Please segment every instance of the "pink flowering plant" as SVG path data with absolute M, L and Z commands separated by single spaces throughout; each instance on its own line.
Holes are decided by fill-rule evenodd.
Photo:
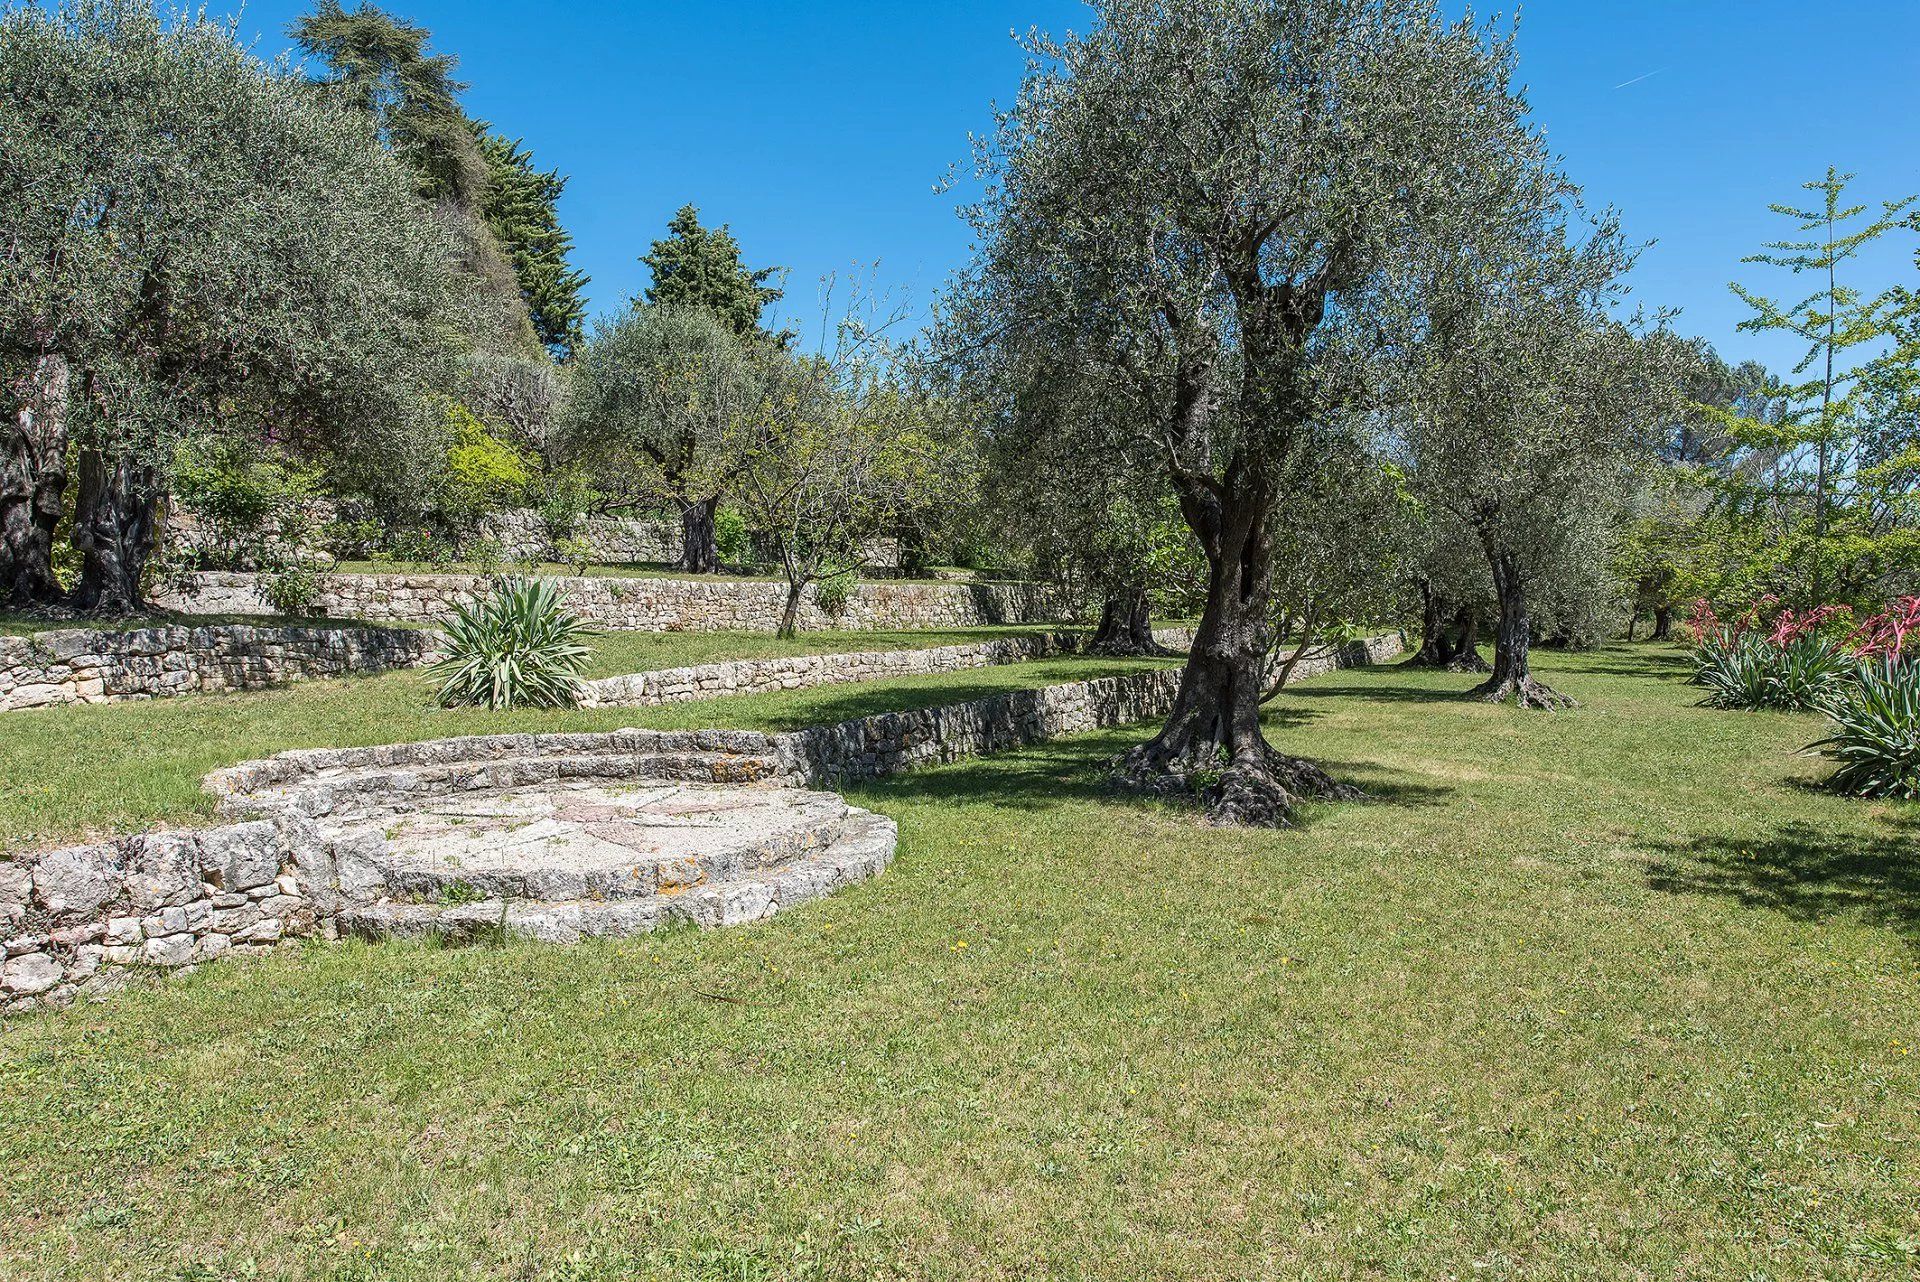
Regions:
M 1717 707 L 1815 710 L 1827 715 L 1833 732 L 1808 748 L 1822 752 L 1837 764 L 1828 786 L 1855 796 L 1920 798 L 1920 594 L 1897 598 L 1881 611 L 1861 618 L 1847 605 L 1795 611 L 1765 597 L 1730 618 L 1721 618 L 1707 601 L 1696 602 L 1687 621 L 1694 641 L 1695 680 L 1708 689 L 1707 702 Z

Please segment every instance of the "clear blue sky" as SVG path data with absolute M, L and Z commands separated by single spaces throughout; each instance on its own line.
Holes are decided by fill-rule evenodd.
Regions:
M 1010 30 L 1084 25 L 1086 9 L 1063 0 L 870 0 L 513 4 L 497 0 L 387 0 L 387 7 L 432 29 L 437 47 L 460 57 L 469 112 L 526 141 L 540 161 L 572 176 L 563 208 L 597 312 L 616 308 L 646 283 L 637 258 L 680 204 L 694 201 L 708 220 L 731 223 L 751 264 L 789 267 L 789 319 L 812 317 L 821 275 L 879 261 L 878 280 L 921 310 L 969 249 L 968 232 L 935 186 L 950 164 L 966 162 L 968 132 L 987 128 L 990 100 L 1010 98 L 1023 67 Z M 1670 0 L 1531 0 L 1521 26 L 1522 73 L 1537 117 L 1593 201 L 1618 205 L 1634 238 L 1657 240 L 1635 273 L 1645 302 L 1682 308 L 1681 328 L 1707 336 L 1729 357 L 1786 358 L 1783 344 L 1734 332 L 1743 311 L 1725 287 L 1735 277 L 1787 293 L 1792 287 L 1738 261 L 1787 229 L 1765 209 L 1832 164 L 1858 173 L 1858 195 L 1877 200 L 1920 190 L 1913 93 L 1920 80 L 1920 4 L 1912 0 Z M 281 51 L 300 0 L 254 0 L 241 15 L 241 32 L 264 57 Z M 1911 237 L 1877 265 L 1882 277 L 1911 269 Z

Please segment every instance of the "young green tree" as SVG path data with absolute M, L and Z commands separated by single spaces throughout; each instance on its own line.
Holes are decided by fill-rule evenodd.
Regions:
M 1775 242 L 1742 261 L 1776 267 L 1814 278 L 1814 291 L 1796 302 L 1779 301 L 1735 283 L 1729 287 L 1754 311 L 1739 327 L 1750 332 L 1785 332 L 1807 344 L 1804 356 L 1791 370 L 1797 381 L 1782 383 L 1775 392 L 1788 402 L 1788 412 L 1775 424 L 1733 420 L 1748 440 L 1811 456 L 1811 523 L 1810 596 L 1815 603 L 1825 600 L 1824 564 L 1836 497 L 1848 490 L 1862 438 L 1872 430 L 1867 418 L 1869 372 L 1885 369 L 1886 348 L 1898 344 L 1905 295 L 1896 288 L 1868 294 L 1845 276 L 1866 249 L 1903 225 L 1918 196 L 1885 203 L 1871 216 L 1867 205 L 1846 203 L 1846 186 L 1855 177 L 1830 167 L 1823 179 L 1802 185 L 1819 196 L 1813 209 L 1774 204 L 1773 211 L 1794 221 L 1803 238 Z
M 742 466 L 733 483 L 732 500 L 779 565 L 787 585 L 779 636 L 796 636 L 807 587 L 827 581 L 852 579 L 864 565 L 874 539 L 890 529 L 904 512 L 934 496 L 951 493 L 959 439 L 949 431 L 941 405 L 879 358 L 792 357 L 762 350 L 755 355 L 766 369 L 767 399 L 758 413 L 741 421 L 737 444 Z
M 1134 385 L 1152 416 L 1140 424 L 1209 563 L 1207 599 L 1176 702 L 1161 732 L 1117 765 L 1118 776 L 1148 790 L 1203 796 L 1210 813 L 1226 822 L 1285 823 L 1300 797 L 1353 795 L 1312 764 L 1278 753 L 1262 737 L 1275 521 L 1285 521 L 1294 462 L 1322 448 L 1330 395 L 1322 359 L 1332 325 L 1376 310 L 1390 262 L 1424 244 L 1445 243 L 1514 206 L 1558 197 L 1544 150 L 1511 83 L 1512 49 L 1495 30 L 1447 22 L 1429 0 L 1102 0 L 1086 35 L 1031 39 L 1032 70 L 979 156 L 988 194 L 971 212 L 982 249 L 960 289 L 969 307 L 1030 342 L 1085 352 Z
M 701 225 L 697 208 L 689 203 L 674 214 L 665 237 L 656 241 L 641 259 L 652 275 L 644 296 L 647 303 L 660 306 L 700 306 L 714 313 L 743 338 L 760 332 L 764 309 L 783 298 L 783 290 L 767 282 L 780 276 L 781 269 L 772 267 L 750 270 L 743 264 L 740 245 L 726 224 L 713 229 Z
M 683 519 L 683 554 L 676 568 L 692 573 L 713 573 L 721 569 L 714 527 L 715 510 L 743 463 L 739 442 L 744 422 L 759 411 L 765 395 L 764 369 L 749 344 L 710 309 L 685 305 L 642 305 L 600 325 L 576 359 L 573 390 L 554 448 L 558 460 L 586 467 L 609 510 L 665 500 L 676 506 Z
M 427 389 L 445 381 L 446 242 L 422 213 L 407 175 L 356 115 L 319 99 L 306 82 L 269 69 L 237 46 L 228 28 L 198 19 L 161 20 L 143 0 L 77 1 L 55 10 L 12 9 L 0 17 L 0 252 L 0 387 L 6 388 L 3 495 L 31 494 L 26 521 L 11 498 L 0 498 L 0 524 L 8 543 L 0 595 L 48 599 L 50 538 L 66 484 L 54 461 L 75 452 L 79 484 L 71 536 L 83 559 L 73 605 L 106 611 L 137 608 L 168 473 L 184 436 L 268 438 L 360 468 L 370 484 L 404 484 Z

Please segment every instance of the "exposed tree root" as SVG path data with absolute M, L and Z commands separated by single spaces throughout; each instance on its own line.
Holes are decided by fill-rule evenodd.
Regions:
M 1447 671 L 1459 673 L 1491 673 L 1492 666 L 1476 649 L 1474 651 L 1458 653 L 1443 665 Z
M 1144 641 L 1128 636 L 1107 639 L 1095 638 L 1080 652 L 1090 656 L 1111 657 L 1179 657 L 1180 652 L 1161 645 L 1150 637 Z
M 1513 703 L 1516 707 L 1555 711 L 1579 706 L 1575 700 L 1528 676 L 1517 678 L 1509 677 L 1488 680 L 1471 691 L 1472 696 L 1494 703 Z
M 1358 787 L 1337 782 L 1316 764 L 1266 747 L 1257 754 L 1246 753 L 1228 764 L 1217 759 L 1165 759 L 1150 742 L 1113 759 L 1110 778 L 1116 787 L 1131 792 L 1197 804 L 1210 823 L 1223 826 L 1290 827 L 1295 823 L 1298 804 L 1310 800 L 1357 800 L 1365 795 Z

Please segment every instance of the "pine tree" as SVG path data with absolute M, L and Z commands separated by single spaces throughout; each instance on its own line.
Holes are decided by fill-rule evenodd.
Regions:
M 658 305 L 699 305 L 714 312 L 743 337 L 758 332 L 764 308 L 782 298 L 783 290 L 767 283 L 783 269 L 772 267 L 751 271 L 743 265 L 739 243 L 725 224 L 711 229 L 701 226 L 697 208 L 690 204 L 682 207 L 670 222 L 667 237 L 655 241 L 641 260 L 652 272 L 652 282 L 645 294 L 646 303 Z
M 487 133 L 483 124 L 475 128 L 492 179 L 481 205 L 481 214 L 512 262 L 535 331 L 556 359 L 567 359 L 582 341 L 586 302 L 583 292 L 589 278 L 566 261 L 574 241 L 558 220 L 558 202 L 569 180 L 557 172 L 537 169 L 522 142 Z

